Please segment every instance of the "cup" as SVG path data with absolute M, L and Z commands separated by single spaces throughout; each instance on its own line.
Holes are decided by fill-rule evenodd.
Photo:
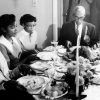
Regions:
M 52 41 L 51 44 L 55 47 L 57 47 L 58 43 L 57 41 Z

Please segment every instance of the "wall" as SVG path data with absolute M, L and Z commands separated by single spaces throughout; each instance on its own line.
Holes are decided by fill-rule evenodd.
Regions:
M 51 42 L 53 38 L 52 35 L 53 37 L 52 33 L 53 35 L 52 22 L 52 0 L 0 0 L 0 15 L 7 13 L 12 13 L 16 15 L 18 27 L 18 31 L 19 31 L 23 28 L 19 25 L 19 20 L 20 16 L 22 16 L 24 14 L 29 13 L 37 17 L 37 24 L 36 29 L 38 33 L 38 46 L 42 48 L 47 47 L 45 46 L 50 45 L 50 40 Z
M 37 16 L 39 20 L 38 19 L 39 24 L 37 29 L 38 29 L 40 37 L 39 35 L 39 45 L 41 45 L 41 43 L 44 48 L 45 46 L 50 45 L 51 40 L 52 42 L 53 36 L 53 32 L 52 19 L 53 21 L 52 16 L 52 0 L 39 0 L 38 6 L 37 9 Z
M 99 39 L 100 42 L 100 0 L 93 0 L 93 1 L 90 6 L 90 19 L 91 23 L 93 23 L 96 27 L 96 29 Z

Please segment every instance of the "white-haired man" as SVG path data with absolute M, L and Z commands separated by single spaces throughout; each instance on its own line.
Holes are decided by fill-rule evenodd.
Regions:
M 70 41 L 72 44 L 72 46 L 76 46 L 77 41 L 77 37 L 80 33 L 81 37 L 81 41 L 80 45 L 92 47 L 98 40 L 98 37 L 96 33 L 95 26 L 92 24 L 84 21 L 85 15 L 86 17 L 86 12 L 84 7 L 79 5 L 77 6 L 73 9 L 73 21 L 63 24 L 59 38 L 59 43 L 60 45 L 64 45 L 66 48 L 66 41 Z

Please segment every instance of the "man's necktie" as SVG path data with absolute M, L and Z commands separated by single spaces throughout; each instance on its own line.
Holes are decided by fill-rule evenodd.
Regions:
M 75 31 L 78 36 L 79 34 L 79 28 L 77 24 L 76 27 Z

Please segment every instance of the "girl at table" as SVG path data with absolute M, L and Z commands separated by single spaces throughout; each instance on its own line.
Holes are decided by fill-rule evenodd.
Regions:
M 20 44 L 16 38 L 15 39 L 16 29 L 16 22 L 15 15 L 11 14 L 5 14 L 1 16 L 0 17 L 0 82 L 4 81 L 3 80 L 5 81 L 13 79 L 15 80 L 18 79 L 18 78 L 31 73 L 33 72 L 34 75 L 36 73 L 33 71 L 31 70 L 33 69 L 29 68 L 31 67 L 25 64 L 21 64 L 19 61 L 20 53 L 21 55 L 22 51 Z

